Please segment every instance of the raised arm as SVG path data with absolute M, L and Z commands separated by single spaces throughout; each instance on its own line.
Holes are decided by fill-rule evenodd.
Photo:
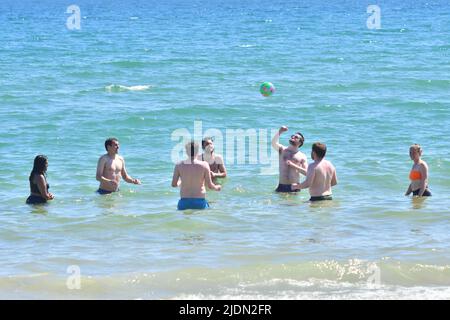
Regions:
M 279 129 L 278 133 L 275 134 L 272 139 L 272 147 L 279 152 L 281 152 L 285 147 L 279 143 L 279 140 L 280 136 L 282 133 L 287 131 L 289 129 L 285 126 L 283 126 Z

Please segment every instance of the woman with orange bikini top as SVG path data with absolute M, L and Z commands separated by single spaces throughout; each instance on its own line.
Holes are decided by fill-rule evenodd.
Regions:
M 413 196 L 431 196 L 431 193 L 428 188 L 428 167 L 425 161 L 421 160 L 422 153 L 422 149 L 419 145 L 415 144 L 410 147 L 410 157 L 414 162 L 414 163 L 409 175 L 411 182 L 405 195 L 408 196 L 413 192 Z

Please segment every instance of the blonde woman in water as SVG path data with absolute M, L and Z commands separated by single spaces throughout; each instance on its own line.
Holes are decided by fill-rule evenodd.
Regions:
M 408 196 L 413 192 L 413 196 L 420 196 L 418 197 L 427 196 L 431 196 L 431 193 L 428 188 L 428 166 L 426 162 L 421 159 L 422 153 L 423 152 L 421 146 L 417 144 L 415 144 L 410 147 L 409 153 L 411 159 L 414 163 L 410 172 L 409 177 L 411 182 L 405 195 Z

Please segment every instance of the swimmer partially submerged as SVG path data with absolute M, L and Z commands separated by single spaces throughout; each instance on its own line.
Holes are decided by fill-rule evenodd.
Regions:
M 182 161 L 175 166 L 172 181 L 172 187 L 180 187 L 180 194 L 181 198 L 178 203 L 178 210 L 193 209 L 205 209 L 209 207 L 206 196 L 205 182 L 209 189 L 217 191 L 221 191 L 221 186 L 213 183 L 211 176 L 211 172 L 208 163 L 197 159 L 199 149 L 199 145 L 193 141 L 186 144 L 186 151 L 188 158 L 184 161 Z
M 426 162 L 421 159 L 423 151 L 420 145 L 415 144 L 411 146 L 409 151 L 410 157 L 414 162 L 411 170 L 409 176 L 411 182 L 404 196 L 409 196 L 412 192 L 413 196 L 418 196 L 420 197 L 427 196 L 431 196 L 431 193 L 428 188 L 428 166 Z

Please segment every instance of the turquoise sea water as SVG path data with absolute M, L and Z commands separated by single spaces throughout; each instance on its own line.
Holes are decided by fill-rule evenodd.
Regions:
M 0 1 L 0 247 L 0 298 L 180 298 L 450 298 L 450 182 L 449 135 L 450 117 L 450 6 L 448 1 L 376 1 L 381 9 L 381 30 L 369 30 L 366 25 L 368 1 L 270 1 L 143 1 Z M 261 171 L 267 164 L 249 162 L 249 146 L 243 149 L 247 162 L 227 161 L 229 177 L 223 184 L 223 192 L 207 194 L 212 208 L 205 211 L 176 212 L 178 190 L 169 187 L 173 168 L 172 152 L 180 141 L 171 137 L 175 130 L 185 128 L 193 134 L 195 121 L 201 121 L 203 131 L 216 128 L 225 136 L 227 130 L 238 129 L 268 132 L 286 124 L 292 132 L 299 130 L 307 137 L 303 151 L 309 156 L 312 142 L 319 140 L 328 144 L 328 157 L 336 166 L 340 184 L 334 189 L 334 202 L 310 205 L 306 191 L 295 197 L 272 193 L 278 182 L 277 171 Z M 98 186 L 95 175 L 98 157 L 104 153 L 103 142 L 108 136 L 118 136 L 129 174 L 142 180 L 143 186 L 122 184 L 120 193 L 102 198 L 94 193 Z M 47 206 L 35 208 L 23 204 L 29 192 L 28 177 L 34 156 L 41 153 L 49 157 L 48 181 L 56 198 Z M 421 143 L 430 171 L 431 198 L 418 201 L 404 196 L 412 163 L 407 150 L 412 143 Z M 68 30 L 66 8 L 73 3 L 81 9 L 81 30 Z M 81 290 L 68 290 L 68 266 L 78 266 L 81 271 Z M 274 96 L 266 99 L 259 94 L 259 84 L 269 80 L 278 88 Z M 287 144 L 287 135 L 280 140 Z

